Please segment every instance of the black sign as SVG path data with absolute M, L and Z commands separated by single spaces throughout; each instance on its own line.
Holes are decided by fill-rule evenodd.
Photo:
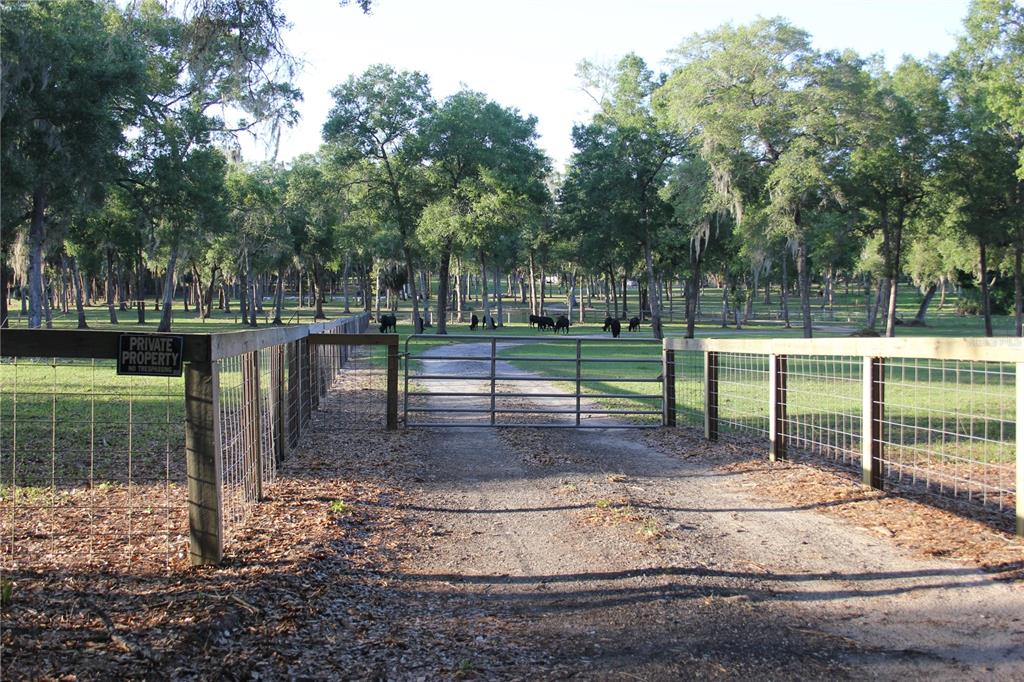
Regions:
M 126 333 L 119 336 L 119 349 L 117 361 L 117 374 L 122 375 L 172 376 L 181 376 L 184 340 L 183 336 Z

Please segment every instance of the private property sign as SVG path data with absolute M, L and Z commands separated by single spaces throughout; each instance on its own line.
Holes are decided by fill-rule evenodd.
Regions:
M 184 336 L 125 333 L 119 337 L 119 348 L 117 362 L 117 375 L 169 376 L 181 376 L 184 340 Z

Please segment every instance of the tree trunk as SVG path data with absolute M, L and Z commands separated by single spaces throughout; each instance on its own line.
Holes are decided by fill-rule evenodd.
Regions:
M 728 322 L 728 280 L 726 280 L 721 288 L 722 294 L 721 321 L 721 328 L 726 329 Z
M 481 287 L 482 297 L 482 305 L 484 316 L 484 326 L 488 329 L 495 329 L 494 324 L 490 309 L 490 304 L 486 285 Z M 486 262 L 483 252 L 478 253 L 482 283 L 486 283 Z
M 278 268 L 278 273 L 275 295 L 274 314 L 273 325 L 283 325 L 282 314 L 284 287 L 284 272 L 282 268 Z
M 879 310 L 880 311 L 883 301 L 888 301 L 888 290 L 890 283 L 888 278 L 884 278 L 880 280 L 878 292 L 875 298 L 874 304 L 871 308 L 868 318 L 868 327 L 874 330 L 877 320 Z
M 157 329 L 158 332 L 166 332 L 171 331 L 174 284 L 175 269 L 179 251 L 179 244 L 172 244 L 164 279 L 163 292 L 163 308 L 161 312 L 161 319 Z
M 808 263 L 806 241 L 801 237 L 797 243 L 797 262 L 798 280 L 803 326 L 803 334 L 804 338 L 812 338 L 812 322 L 810 304 L 810 275 Z
M 922 301 L 915 317 L 915 323 L 922 325 L 925 323 L 925 317 L 929 306 L 937 290 L 937 285 L 933 283 L 928 288 L 925 293 Z
M 45 236 L 45 223 L 44 219 L 47 200 L 45 192 L 38 188 L 33 194 L 29 235 L 29 271 L 28 275 L 29 289 L 28 328 L 39 328 L 42 320 L 43 274 L 43 244 Z
M 946 302 L 947 284 L 947 280 L 945 276 L 943 276 L 940 281 L 940 298 L 938 307 L 938 311 L 941 311 L 944 307 Z
M 346 314 L 350 314 L 349 289 L 349 279 L 351 268 L 351 254 L 346 252 L 345 262 L 342 275 L 342 282 L 344 306 L 343 312 Z
M 544 265 L 543 261 L 540 265 L 540 294 L 537 315 L 541 316 L 545 315 L 546 278 Z
M 0 328 L 9 328 L 9 306 L 8 299 L 10 290 L 9 286 L 10 276 L 10 270 L 5 262 L 0 262 Z
M 72 281 L 75 299 L 75 306 L 77 317 L 77 329 L 87 329 L 88 326 L 84 309 L 84 297 L 79 276 L 77 260 L 74 256 L 68 258 L 72 275 Z
M 208 285 L 206 289 L 205 300 L 203 307 L 203 318 L 207 319 L 212 317 L 213 299 L 219 267 L 215 265 L 211 267 L 211 276 Z
M 700 288 L 700 261 L 693 261 L 693 272 L 691 278 L 687 281 L 686 302 L 686 314 L 687 324 L 685 338 L 694 338 L 695 330 L 695 323 L 698 305 Z
M 622 280 L 622 319 L 624 320 L 628 318 L 628 274 L 624 273 Z
M 987 248 L 985 243 L 979 238 L 979 262 L 982 311 L 984 318 L 984 329 L 986 337 L 992 337 L 993 333 L 987 273 Z
M 1015 246 L 1014 253 L 1014 279 L 1015 301 L 1015 335 L 1020 338 L 1024 329 L 1024 282 L 1022 282 L 1022 252 L 1024 252 L 1024 246 L 1018 242 Z
M 438 292 L 436 302 L 437 307 L 436 320 L 436 335 L 447 335 L 447 309 L 449 297 L 449 284 L 451 257 L 451 241 L 449 237 L 442 246 L 439 262 L 438 281 Z
M 312 274 L 312 291 L 315 297 L 315 305 L 314 320 L 319 319 L 327 319 L 323 307 L 324 301 L 323 286 L 324 288 L 323 277 L 324 273 L 323 269 L 318 263 L 314 263 Z
M 895 327 L 898 280 L 898 276 L 894 275 L 889 278 L 886 320 L 886 337 L 895 337 L 896 333 Z
M 420 319 L 418 295 L 416 283 L 416 272 L 412 260 L 411 254 L 406 248 L 405 255 L 407 274 L 407 280 L 412 301 L 412 323 L 415 333 L 423 333 L 423 327 Z
M 789 255 L 787 250 L 784 246 L 782 257 L 780 298 L 782 313 L 785 328 L 791 328 L 788 301 L 789 288 L 788 271 L 788 259 Z
M 651 319 L 652 335 L 657 339 L 662 339 L 664 335 L 663 333 L 661 315 L 660 292 L 656 281 L 653 262 L 653 253 L 650 240 L 648 236 L 643 243 L 648 285 L 647 284 L 648 297 L 648 304 L 651 315 Z
M 138 324 L 145 324 L 145 301 L 143 287 L 143 281 L 145 270 L 141 251 L 137 253 L 136 276 L 136 291 L 135 295 L 137 310 L 137 320 Z
M 539 315 L 537 301 L 535 275 L 535 255 L 532 249 L 529 252 L 528 264 L 529 272 L 529 298 L 530 314 L 535 315 Z

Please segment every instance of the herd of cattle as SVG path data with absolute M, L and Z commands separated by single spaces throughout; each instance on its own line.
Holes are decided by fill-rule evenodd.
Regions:
M 536 327 L 540 331 L 550 329 L 555 333 L 562 332 L 567 335 L 572 322 L 565 316 L 560 316 L 556 319 L 548 316 L 539 316 L 530 314 L 529 319 L 530 328 Z M 385 314 L 380 317 L 380 333 L 396 332 L 397 318 L 394 314 Z M 606 317 L 603 326 L 603 332 L 610 332 L 614 338 L 618 338 L 621 332 L 621 325 L 619 320 L 611 317 Z M 639 317 L 632 317 L 628 322 L 628 331 L 633 332 L 639 330 L 641 322 Z M 472 314 L 469 327 L 471 331 L 475 331 L 480 325 L 480 320 L 476 314 Z

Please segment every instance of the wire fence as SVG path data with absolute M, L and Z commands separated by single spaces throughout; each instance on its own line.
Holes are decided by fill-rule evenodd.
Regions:
M 845 339 L 798 341 L 670 340 L 665 342 L 676 358 L 676 411 L 680 425 L 704 426 L 710 438 L 731 434 L 764 437 L 779 457 L 798 453 L 862 471 L 865 482 L 878 487 L 888 486 L 969 505 L 993 513 L 998 525 L 1012 524 L 1016 512 L 1020 526 L 1021 506 L 1017 501 L 1018 469 L 1016 421 L 1018 361 L 1024 360 L 1024 347 L 1007 342 L 987 342 L 977 339 L 915 339 L 887 347 L 882 339 L 861 345 Z
M 4 358 L 0 365 L 0 556 L 6 569 L 50 570 L 64 568 L 67 555 L 73 553 L 78 564 L 96 568 L 162 569 L 185 557 L 187 541 L 184 467 L 180 455 L 183 445 L 182 379 L 176 378 L 117 376 L 113 361 L 90 359 Z
M 205 361 L 216 373 L 215 425 L 209 429 L 216 441 L 218 518 L 222 544 L 240 529 L 267 487 L 275 482 L 279 463 L 307 429 L 317 404 L 344 370 L 351 353 L 347 347 L 309 345 L 310 332 L 365 332 L 369 316 L 364 314 L 307 328 L 274 329 L 213 335 L 184 335 L 186 375 L 174 377 L 125 376 L 117 373 L 118 332 L 5 331 L 0 368 L 0 572 L 40 572 L 83 568 L 143 572 L 171 570 L 186 565 L 194 539 L 189 480 L 196 481 L 188 461 L 189 398 L 188 375 L 220 342 L 224 357 Z M 62 353 L 97 357 L 37 357 Z M 240 343 L 245 352 L 223 352 Z

